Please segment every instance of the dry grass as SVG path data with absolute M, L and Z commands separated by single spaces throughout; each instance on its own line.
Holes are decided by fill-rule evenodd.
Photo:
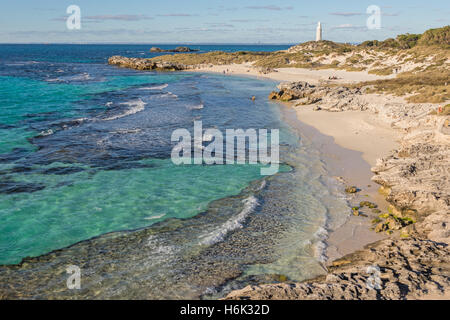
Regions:
M 383 68 L 376 69 L 372 69 L 368 71 L 369 74 L 373 74 L 383 76 L 387 75 L 391 75 L 393 73 L 394 67 L 392 66 Z
M 230 53 L 218 51 L 215 52 L 211 52 L 200 54 L 191 53 L 191 54 L 183 53 L 185 54 L 164 55 L 153 58 L 150 60 L 157 61 L 161 61 L 178 63 L 188 65 L 214 64 L 219 65 L 230 64 L 234 63 L 238 64 L 255 61 L 267 56 L 273 54 L 269 52 L 234 52 Z
M 336 43 L 330 41 L 308 42 L 292 47 L 287 50 L 275 52 L 211 52 L 202 54 L 192 53 L 175 54 L 156 57 L 151 60 L 174 62 L 190 66 L 212 64 L 216 65 L 237 64 L 252 62 L 254 67 L 273 69 L 287 67 L 317 69 L 325 69 L 332 68 L 350 71 L 363 71 L 369 69 L 369 73 L 382 76 L 391 75 L 395 68 L 399 68 L 406 63 L 419 64 L 411 71 L 398 74 L 396 78 L 366 82 L 362 85 L 368 85 L 373 92 L 393 94 L 399 96 L 406 96 L 406 101 L 419 103 L 423 102 L 440 103 L 450 100 L 450 65 L 446 62 L 450 61 L 450 46 L 440 43 L 448 38 L 449 27 L 433 30 L 424 37 L 413 35 L 401 35 L 394 39 L 389 39 L 383 42 L 370 42 L 357 46 L 348 44 Z M 340 57 L 342 62 L 336 58 Z
M 403 96 L 407 95 L 406 100 L 412 103 L 442 103 L 450 100 L 450 70 L 432 70 L 415 74 L 411 72 L 400 74 L 396 78 L 366 82 L 358 84 L 360 86 L 371 86 L 370 92 L 386 93 L 398 96 Z

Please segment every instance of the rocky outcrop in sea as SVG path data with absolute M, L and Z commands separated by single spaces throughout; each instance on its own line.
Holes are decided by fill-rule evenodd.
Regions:
M 184 66 L 186 65 L 170 62 L 152 61 L 151 59 L 139 58 L 129 58 L 121 56 L 113 56 L 108 59 L 108 64 L 131 69 L 142 70 L 168 71 L 175 71 L 184 70 L 188 67 Z
M 158 53 L 171 52 L 179 53 L 190 52 L 196 52 L 200 50 L 188 48 L 190 47 L 179 46 L 174 49 L 162 49 L 158 47 L 152 47 L 150 50 L 150 52 Z

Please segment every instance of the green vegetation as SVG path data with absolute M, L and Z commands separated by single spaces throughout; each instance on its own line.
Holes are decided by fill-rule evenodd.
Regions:
M 450 26 L 446 26 L 442 28 L 440 28 L 427 30 L 419 39 L 417 44 L 421 46 L 425 46 L 436 45 L 443 46 L 448 49 L 449 47 L 450 49 Z
M 390 38 L 383 41 L 374 40 L 368 41 L 363 42 L 360 46 L 365 48 L 369 47 L 370 48 L 384 48 L 405 49 L 409 49 L 415 46 L 420 38 L 421 35 L 417 34 L 404 34 L 403 35 L 399 35 L 396 39 Z
M 442 46 L 448 48 L 450 45 L 450 26 L 446 26 L 441 28 L 433 29 L 428 30 L 422 34 L 406 34 L 398 35 L 395 39 L 391 38 L 387 39 L 383 41 L 374 40 L 366 41 L 359 45 L 360 47 L 367 48 L 382 48 L 405 49 L 410 49 L 416 46 Z
M 373 224 L 377 224 L 381 222 L 382 220 L 379 218 L 375 218 L 371 220 L 372 225 Z
M 367 201 L 363 201 L 359 203 L 360 207 L 367 207 L 371 209 L 376 208 L 377 208 L 377 205 L 374 203 Z

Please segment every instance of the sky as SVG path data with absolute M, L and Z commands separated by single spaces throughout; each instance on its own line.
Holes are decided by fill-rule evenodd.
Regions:
M 428 29 L 450 25 L 450 0 L 369 0 L 312 0 L 308 1 L 300 0 L 143 0 L 38 0 L 0 0 L 0 43 L 136 43 L 155 44 L 172 43 L 181 44 L 234 43 L 291 44 L 314 40 L 317 22 L 321 21 L 323 28 L 323 38 L 327 40 L 355 43 L 374 39 L 381 40 L 404 33 L 421 33 Z M 66 12 L 69 5 L 78 5 L 81 13 L 81 29 L 68 29 L 65 22 L 69 16 Z M 381 28 L 368 30 L 366 22 L 370 15 L 365 12 L 369 5 L 377 5 L 381 10 Z

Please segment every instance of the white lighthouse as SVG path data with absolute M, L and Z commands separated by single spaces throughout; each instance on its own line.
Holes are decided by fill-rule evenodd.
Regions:
M 321 41 L 322 39 L 322 29 L 321 22 L 318 22 L 318 25 L 316 31 L 316 41 Z

